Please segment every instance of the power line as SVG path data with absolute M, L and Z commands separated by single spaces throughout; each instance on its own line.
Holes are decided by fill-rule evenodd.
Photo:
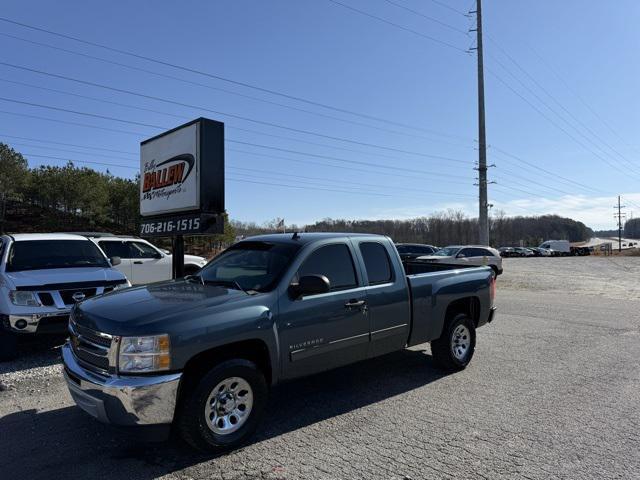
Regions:
M 330 2 L 357 13 L 364 16 L 371 18 L 394 27 L 413 34 L 426 39 L 466 54 L 465 50 L 447 42 L 403 26 L 380 17 L 335 0 L 327 0 Z
M 75 144 L 59 142 L 55 141 L 38 139 L 26 137 L 9 135 L 0 132 L 0 137 L 14 138 L 18 139 L 43 143 L 51 143 L 49 144 L 68 146 L 105 151 L 116 153 L 120 153 L 132 155 L 139 155 L 139 152 L 131 152 L 119 150 L 105 148 L 93 146 L 87 146 Z
M 87 99 L 98 102 L 120 106 L 125 108 L 155 113 L 185 120 L 191 119 L 188 116 L 173 114 L 169 112 L 161 111 L 124 103 L 111 101 L 85 95 L 81 95 L 66 91 L 44 87 L 27 83 L 14 81 L 0 78 L 0 81 L 6 82 L 66 95 Z M 330 145 L 313 142 L 296 138 L 277 135 L 239 127 L 227 124 L 227 128 L 275 138 L 281 139 L 328 148 L 351 152 L 377 156 L 394 159 L 396 157 L 379 153 L 371 152 L 366 152 Z M 458 144 L 452 144 L 460 147 L 462 146 Z
M 589 143 L 592 145 L 605 155 L 611 155 L 606 152 L 588 136 L 584 134 L 561 115 L 515 75 L 501 62 L 497 58 L 493 57 L 494 61 L 499 65 L 523 87 L 527 91 L 534 96 L 537 101 L 558 117 L 561 121 L 565 123 Z M 549 96 L 560 105 L 561 108 L 568 112 L 571 117 L 575 118 L 567 109 L 558 102 L 542 87 L 538 84 L 536 80 L 530 77 L 535 84 Z M 581 122 L 578 119 L 578 123 L 586 128 L 591 134 L 597 138 L 600 138 Z M 627 162 L 631 168 L 637 168 L 633 163 L 629 162 L 626 158 L 621 157 Z M 594 151 L 580 144 L 591 153 L 597 155 Z
M 346 138 L 338 137 L 282 125 L 271 122 L 256 120 L 251 118 L 207 108 L 176 101 L 110 86 L 44 71 L 16 65 L 0 61 L 0 65 L 9 66 L 9 67 L 32 72 L 40 74 L 108 90 L 179 106 L 212 113 L 258 124 L 291 131 L 308 135 L 316 136 L 342 142 L 349 143 L 401 153 L 422 156 L 429 158 L 435 158 L 442 159 L 443 157 L 408 151 L 398 148 L 378 145 L 354 140 Z
M 293 100 L 320 107 L 352 115 L 415 130 L 421 130 L 421 128 L 387 119 L 353 111 L 292 95 L 224 77 L 181 65 L 175 64 L 154 58 L 115 48 L 69 35 L 49 30 L 9 19 L 5 17 L 0 17 L 0 21 L 67 39 L 124 55 L 151 62 L 218 80 Z
M 235 170 L 242 170 L 260 173 L 262 175 L 281 176 L 304 179 L 327 181 L 347 184 L 352 188 L 354 188 L 354 182 L 351 180 L 345 180 L 337 178 L 315 177 L 299 175 L 283 172 L 279 172 L 271 170 L 266 170 L 251 168 L 232 166 L 226 167 Z M 414 188 L 403 186 L 398 186 L 396 187 L 388 185 L 363 183 L 358 181 L 355 187 L 364 186 L 388 189 L 392 189 L 406 191 L 414 191 L 422 193 L 472 197 L 473 195 L 457 193 L 436 191 L 426 191 L 422 188 Z
M 456 9 L 445 3 L 438 0 L 430 0 L 431 2 L 449 10 L 459 14 L 466 17 L 467 15 L 466 13 Z
M 622 142 L 629 147 L 633 148 L 637 151 L 640 151 L 638 148 L 631 145 L 620 135 L 616 129 L 615 129 L 580 95 L 571 86 L 549 62 L 545 60 L 543 56 L 529 44 L 525 43 L 525 44 L 548 70 L 557 78 L 558 78 L 568 91 L 574 95 L 586 109 L 590 111 L 592 115 L 596 118 L 612 133 Z
M 113 117 L 74 110 L 61 108 L 53 106 L 10 99 L 4 97 L 0 97 L 0 101 L 11 102 L 41 108 L 49 109 L 62 112 L 102 119 L 151 128 L 162 130 L 167 130 L 172 127 L 144 123 L 120 119 Z M 378 147 L 381 148 L 386 148 L 403 153 L 424 157 L 432 158 L 465 164 L 469 164 L 466 161 L 438 155 L 425 154 L 386 147 Z M 330 157 L 285 149 L 229 139 L 226 139 L 230 142 L 260 147 L 295 153 L 300 153 L 306 155 L 317 156 L 321 158 L 336 158 Z M 393 169 L 397 169 L 400 167 L 392 166 L 387 166 L 387 168 Z
M 412 9 L 406 6 L 395 2 L 391 0 L 384 0 L 388 3 L 409 12 L 433 22 L 438 24 L 451 30 L 455 31 L 464 35 L 468 37 L 468 32 L 464 30 L 458 28 L 452 25 L 422 13 L 418 11 Z
M 494 145 L 491 145 L 491 149 L 500 153 L 521 163 L 530 167 L 541 171 L 547 174 L 551 178 L 556 179 L 556 181 L 562 180 L 570 184 L 595 192 L 602 192 L 602 191 L 575 181 L 568 178 L 562 176 L 555 172 L 550 171 L 531 162 L 525 160 Z
M 149 135 L 147 134 L 138 132 L 128 131 L 92 125 L 84 123 L 74 122 L 52 118 L 34 115 L 8 111 L 0 110 L 0 114 L 4 114 L 29 118 L 48 121 L 61 124 L 65 124 L 89 128 L 113 132 L 126 134 L 133 135 L 144 138 Z
M 637 167 L 613 147 L 604 140 L 587 125 L 578 118 L 559 101 L 543 86 L 512 56 L 496 41 L 490 37 L 490 39 L 495 46 L 528 78 L 572 119 L 579 125 L 587 131 L 591 136 L 595 138 L 621 158 L 633 168 Z M 506 71 L 506 67 L 496 59 L 497 63 L 501 65 Z M 587 140 L 591 141 L 589 136 L 583 135 Z M 551 109 L 547 104 L 547 108 Z M 600 150 L 604 153 L 603 149 Z
M 419 138 L 457 146 L 457 144 L 439 139 L 430 138 L 423 135 L 418 135 L 342 118 L 268 100 L 217 87 L 146 69 L 75 51 L 31 40 L 0 32 L 0 35 L 24 42 L 47 48 L 56 50 L 133 70 L 193 85 L 260 102 L 316 116 L 389 133 L 414 138 Z M 412 129 L 417 131 L 421 131 L 430 135 L 437 136 L 462 139 L 465 137 L 424 128 L 414 127 Z M 5 80 L 4 81 L 20 84 L 20 82 Z M 34 88 L 46 89 L 41 87 L 30 85 Z
M 575 142 L 593 155 L 609 165 L 610 166 L 615 169 L 626 175 L 634 174 L 631 172 L 623 170 L 617 165 L 612 163 L 607 159 L 594 152 L 586 146 L 579 140 L 576 138 L 564 128 L 553 120 L 525 97 L 507 83 L 499 76 L 491 70 L 487 68 L 488 71 L 500 82 L 542 116 L 550 123 L 568 136 Z

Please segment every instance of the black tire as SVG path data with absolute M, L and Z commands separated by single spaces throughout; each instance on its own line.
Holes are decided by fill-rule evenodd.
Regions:
M 4 330 L 0 326 L 0 361 L 7 361 L 12 360 L 18 357 L 18 339 L 15 333 Z
M 446 320 L 441 336 L 438 339 L 431 342 L 431 348 L 433 357 L 435 361 L 441 368 L 451 371 L 463 370 L 470 362 L 474 354 L 476 342 L 476 334 L 474 322 L 468 315 L 461 313 Z M 454 354 L 454 344 L 462 339 L 456 338 L 459 332 L 457 331 L 460 326 L 465 326 L 468 337 L 469 344 L 463 356 Z M 463 328 L 458 330 L 465 330 Z
M 268 397 L 268 388 L 264 375 L 253 362 L 242 359 L 233 359 L 222 362 L 212 369 L 198 382 L 182 394 L 182 400 L 178 407 L 176 427 L 179 434 L 188 444 L 201 451 L 219 452 L 235 448 L 243 444 L 254 432 L 262 416 Z M 236 377 L 243 379 L 250 385 L 253 398 L 252 406 L 248 416 L 240 428 L 230 433 L 222 434 L 216 433 L 209 424 L 206 414 L 207 401 L 214 388 L 226 379 Z

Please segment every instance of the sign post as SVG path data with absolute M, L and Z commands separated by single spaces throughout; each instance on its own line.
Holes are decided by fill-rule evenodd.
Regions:
M 142 218 L 139 235 L 146 237 L 157 236 L 171 236 L 173 244 L 173 277 L 178 278 L 184 275 L 184 235 L 218 234 L 224 231 L 224 124 L 213 120 L 199 118 L 140 143 L 140 211 Z

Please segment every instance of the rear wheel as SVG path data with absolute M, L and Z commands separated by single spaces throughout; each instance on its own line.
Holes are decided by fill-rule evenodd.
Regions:
M 18 340 L 17 335 L 13 333 L 5 330 L 0 327 L 0 361 L 6 361 L 15 359 L 18 355 Z
M 475 325 L 471 318 L 463 312 L 450 318 L 446 321 L 440 338 L 431 342 L 432 354 L 437 364 L 441 367 L 447 370 L 460 370 L 465 368 L 470 362 L 473 356 L 475 350 L 476 338 Z
M 254 431 L 258 424 L 267 401 L 268 389 L 264 376 L 254 363 L 241 359 L 235 359 L 222 362 L 211 370 L 191 389 L 185 393 L 178 412 L 177 429 L 185 441 L 199 450 L 218 451 L 234 448 L 245 442 Z

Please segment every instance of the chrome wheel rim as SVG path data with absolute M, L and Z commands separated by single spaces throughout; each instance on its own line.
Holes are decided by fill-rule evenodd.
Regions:
M 250 415 L 253 404 L 253 392 L 251 386 L 245 379 L 238 377 L 230 377 L 218 383 L 212 390 L 206 402 L 205 409 L 205 417 L 208 427 L 215 433 L 221 435 L 228 435 L 240 429 L 246 422 Z
M 458 325 L 454 330 L 452 335 L 451 344 L 451 349 L 454 356 L 457 360 L 462 361 L 465 359 L 469 351 L 471 343 L 471 335 L 469 329 L 464 325 Z

